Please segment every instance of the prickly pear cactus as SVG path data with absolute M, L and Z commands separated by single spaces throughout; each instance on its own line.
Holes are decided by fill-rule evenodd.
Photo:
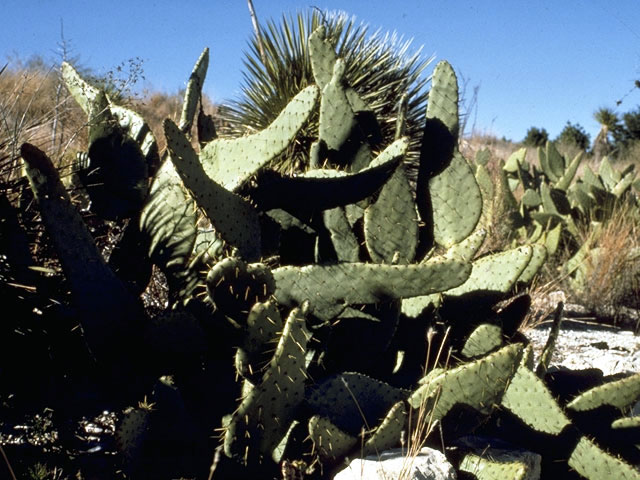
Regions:
M 225 452 L 228 456 L 239 460 L 246 464 L 260 463 L 266 458 L 270 458 L 272 452 L 278 445 L 287 431 L 297 408 L 304 396 L 304 386 L 306 378 L 305 355 L 310 335 L 306 327 L 305 317 L 306 307 L 292 310 L 287 319 L 274 355 L 267 369 L 264 373 L 261 383 L 247 389 L 236 412 L 232 415 L 225 433 Z

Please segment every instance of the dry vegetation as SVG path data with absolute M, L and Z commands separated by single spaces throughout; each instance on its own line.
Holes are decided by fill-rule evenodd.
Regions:
M 63 176 L 70 171 L 77 153 L 86 149 L 87 139 L 86 115 L 71 97 L 61 81 L 58 69 L 48 66 L 38 57 L 25 62 L 14 60 L 0 68 L 0 179 L 11 192 L 12 187 L 21 177 L 19 163 L 19 151 L 22 143 L 29 142 L 44 150 L 61 170 Z M 169 93 L 155 91 L 123 98 L 125 104 L 129 104 L 146 119 L 159 142 L 160 150 L 164 149 L 164 137 L 162 133 L 162 121 L 166 118 L 179 119 L 184 92 Z M 103 80 L 115 88 L 118 95 L 129 93 L 132 86 L 131 78 L 117 79 L 111 77 Z M 215 116 L 217 109 L 206 96 L 203 104 L 204 112 Z M 140 75 L 135 71 L 126 75 Z

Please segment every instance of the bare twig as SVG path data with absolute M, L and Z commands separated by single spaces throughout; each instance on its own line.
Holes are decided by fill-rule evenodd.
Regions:
M 17 480 L 17 477 L 16 477 L 14 472 L 3 448 L 1 444 L 0 447 L 0 452 L 2 455 L 9 471 L 12 480 Z
M 250 13 L 254 30 L 256 37 L 260 54 L 261 59 L 264 65 L 266 65 L 266 58 L 264 49 L 260 30 L 252 0 L 248 0 L 248 6 Z

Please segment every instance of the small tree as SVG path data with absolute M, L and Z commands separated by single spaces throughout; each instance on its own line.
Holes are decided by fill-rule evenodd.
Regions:
M 640 140 L 640 107 L 636 108 L 638 109 L 625 113 L 623 116 L 624 128 L 626 131 L 629 140 Z
M 578 124 L 572 124 L 569 120 L 557 138 L 555 142 L 569 147 L 573 146 L 585 151 L 588 150 L 590 143 L 590 135 L 585 131 L 583 127 Z
M 543 128 L 532 127 L 528 129 L 528 130 L 525 138 L 523 142 L 526 146 L 536 147 L 545 145 L 549 138 L 548 132 Z
M 638 109 L 627 112 L 622 115 L 622 122 L 618 123 L 617 128 L 612 131 L 613 142 L 614 150 L 620 154 L 630 149 L 632 145 L 640 141 L 640 107 L 636 108 Z

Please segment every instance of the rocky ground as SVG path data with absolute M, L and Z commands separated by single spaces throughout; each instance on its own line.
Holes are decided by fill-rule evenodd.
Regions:
M 598 324 L 588 321 L 565 319 L 562 323 L 551 365 L 562 366 L 573 369 L 598 368 L 602 370 L 605 375 L 624 372 L 640 372 L 640 337 L 630 330 Z M 548 337 L 552 322 L 548 322 L 522 332 L 531 340 L 535 351 L 539 355 Z

